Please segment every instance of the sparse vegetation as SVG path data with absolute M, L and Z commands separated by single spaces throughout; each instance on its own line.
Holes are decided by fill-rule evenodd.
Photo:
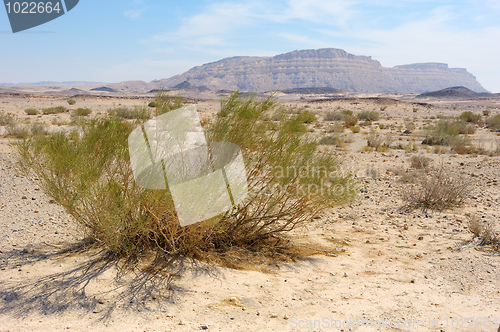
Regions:
M 46 108 L 42 109 L 42 113 L 45 115 L 58 114 L 63 113 L 68 111 L 66 107 L 62 106 L 56 106 L 58 107 L 54 107 Z
M 353 126 L 349 128 L 352 132 L 353 133 L 359 133 L 361 129 L 359 126 Z
M 30 116 L 39 114 L 39 111 L 37 109 L 33 108 L 28 108 L 24 110 L 27 115 L 31 115 Z
M 352 115 L 345 115 L 344 120 L 344 125 L 346 128 L 350 128 L 356 125 L 358 121 L 358 117 L 355 116 L 351 114 Z
M 72 111 L 72 116 L 80 117 L 83 116 L 87 116 L 91 114 L 92 112 L 92 110 L 88 108 L 79 108 Z
M 474 125 L 461 121 L 440 120 L 436 126 L 430 126 L 426 128 L 427 134 L 422 143 L 428 145 L 436 145 L 449 146 L 456 152 L 460 154 L 467 153 L 470 149 L 470 139 L 466 136 L 460 136 L 463 134 L 472 134 L 476 131 Z
M 299 122 L 308 124 L 313 122 L 316 121 L 317 121 L 316 115 L 307 111 L 300 113 L 297 118 L 297 119 Z
M 7 126 L 13 124 L 15 121 L 14 117 L 10 114 L 0 114 L 0 126 Z
M 493 131 L 500 132 L 500 114 L 498 114 L 488 119 L 487 118 L 486 124 L 489 129 Z
M 144 108 L 134 107 L 136 108 L 132 109 L 125 107 L 120 107 L 108 111 L 110 116 L 118 117 L 124 119 L 139 120 L 145 120 L 150 119 L 151 115 L 148 109 Z
M 425 212 L 429 210 L 436 210 L 440 211 L 461 205 L 471 192 L 471 181 L 451 171 L 443 166 L 438 169 L 427 169 L 418 173 L 418 177 L 414 184 L 410 184 L 403 192 L 403 201 L 407 203 L 403 208 L 408 211 L 419 209 Z
M 477 124 L 477 123 L 481 122 L 482 118 L 483 117 L 479 114 L 475 114 L 470 111 L 465 111 L 467 112 L 463 112 L 458 118 L 458 119 L 469 123 L 473 123 Z
M 358 119 L 362 121 L 377 121 L 380 119 L 380 115 L 378 112 L 374 111 L 363 111 L 358 114 Z
M 75 105 L 76 103 L 77 102 L 73 99 L 68 99 L 67 102 L 69 105 Z
M 500 240 L 497 236 L 491 222 L 484 221 L 479 219 L 475 214 L 469 216 L 468 224 L 470 232 L 474 235 L 473 240 L 470 242 L 472 243 L 476 242 L 480 246 L 489 246 L 495 251 L 500 252 Z
M 431 160 L 431 159 L 422 155 L 415 155 L 410 158 L 410 166 L 415 169 L 421 169 L 428 168 L 430 164 Z

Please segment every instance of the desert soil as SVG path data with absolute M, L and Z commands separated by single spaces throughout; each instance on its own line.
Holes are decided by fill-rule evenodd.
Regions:
M 499 105 L 493 101 L 471 102 L 428 100 L 429 105 L 419 105 L 401 95 L 407 101 L 353 100 L 284 100 L 285 104 L 315 112 L 320 120 L 310 125 L 311 131 L 321 135 L 333 124 L 323 120 L 325 112 L 340 107 L 353 110 L 379 110 L 382 117 L 356 134 L 346 130 L 347 145 L 342 150 L 323 145 L 344 160 L 344 167 L 355 171 L 363 187 L 359 198 L 350 205 L 330 209 L 324 217 L 312 221 L 294 234 L 303 240 L 327 246 L 336 254 L 306 257 L 295 262 L 280 262 L 266 267 L 266 271 L 232 269 L 179 259 L 152 272 L 140 268 L 123 269 L 118 262 L 96 248 L 85 248 L 82 230 L 76 228 L 67 214 L 40 190 L 37 179 L 19 172 L 16 167 L 17 156 L 10 137 L 3 137 L 0 144 L 0 331 L 392 331 L 496 331 L 500 324 L 500 254 L 476 245 L 462 246 L 473 239 L 467 222 L 472 214 L 500 229 L 500 157 L 470 154 L 435 153 L 421 144 L 417 129 L 436 120 L 436 115 L 457 115 L 466 109 L 478 112 L 487 108 L 499 113 Z M 418 154 L 431 158 L 434 167 L 442 164 L 472 183 L 471 193 L 463 207 L 439 212 L 401 212 L 401 193 L 405 186 L 399 173 L 412 172 L 408 158 Z M 0 97 L 0 114 L 13 113 L 20 123 L 40 121 L 52 127 L 66 127 L 70 121 L 69 114 L 26 116 L 24 108 L 66 105 L 62 96 L 45 97 L 5 95 Z M 69 108 L 90 107 L 97 114 L 118 106 L 147 105 L 148 99 L 118 98 L 76 97 L 77 104 Z M 385 152 L 363 151 L 371 127 L 386 136 L 390 133 L 396 143 L 415 143 L 419 151 L 389 150 Z M 473 137 L 475 144 L 494 150 L 499 137 L 481 127 Z M 196 101 L 202 117 L 211 117 L 218 108 L 218 100 Z M 409 122 L 417 127 L 412 135 L 402 134 Z M 385 129 L 379 129 L 378 123 L 385 123 Z M 386 104 L 384 112 L 378 109 Z

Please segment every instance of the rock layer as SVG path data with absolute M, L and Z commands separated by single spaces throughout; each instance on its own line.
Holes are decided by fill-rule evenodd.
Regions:
M 449 68 L 447 64 L 439 63 L 428 63 L 405 65 L 388 68 L 384 67 L 377 61 L 367 56 L 357 56 L 338 49 L 320 49 L 295 51 L 271 57 L 233 57 L 195 67 L 184 73 L 170 78 L 151 82 L 166 88 L 173 87 L 186 81 L 195 86 L 201 86 L 214 90 L 231 90 L 254 91 L 258 92 L 299 88 L 326 87 L 356 92 L 384 92 L 419 93 L 438 90 L 453 86 L 464 86 L 476 92 L 487 92 L 474 76 L 465 69 L 459 68 Z

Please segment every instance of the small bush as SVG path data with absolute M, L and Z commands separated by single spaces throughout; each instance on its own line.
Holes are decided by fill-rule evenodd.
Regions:
M 380 119 L 380 115 L 378 112 L 374 111 L 363 111 L 358 114 L 358 116 L 359 120 L 364 121 L 377 121 Z
M 403 192 L 402 197 L 404 202 L 407 202 L 403 209 L 409 211 L 417 209 L 422 209 L 425 213 L 428 209 L 441 211 L 445 209 L 460 206 L 469 195 L 472 187 L 469 180 L 441 166 L 438 170 L 428 170 L 420 172 L 415 185 L 409 185 Z
M 155 108 L 156 108 L 156 102 L 153 101 L 149 103 L 148 106 L 148 107 Z
M 56 106 L 58 107 L 54 107 L 46 108 L 42 109 L 42 113 L 45 115 L 58 114 L 63 113 L 69 111 L 63 106 Z
M 458 153 L 464 153 L 470 144 L 470 139 L 466 136 L 460 136 L 463 134 L 473 134 L 475 131 L 475 126 L 463 121 L 440 120 L 436 126 L 430 126 L 426 129 L 427 133 L 422 143 L 426 145 L 436 145 L 449 146 Z
M 0 114 L 0 126 L 7 126 L 12 124 L 15 122 L 14 117 L 10 114 Z
M 477 123 L 481 122 L 482 118 L 483 117 L 479 114 L 475 114 L 470 111 L 465 111 L 467 112 L 463 112 L 458 118 L 459 119 L 466 122 L 471 123 Z
M 37 109 L 31 108 L 26 109 L 24 110 L 27 115 L 31 115 L 30 116 L 39 114 L 39 111 Z
M 108 111 L 110 116 L 118 117 L 124 119 L 135 119 L 135 120 L 139 119 L 146 120 L 150 118 L 151 117 L 150 113 L 147 109 L 143 108 L 137 108 L 132 109 L 124 107 L 120 107 Z
M 338 111 L 329 111 L 331 112 L 327 112 L 325 116 L 325 121 L 343 121 L 344 119 L 344 115 L 342 112 Z
M 42 123 L 34 123 L 31 127 L 30 133 L 32 134 L 30 135 L 43 135 L 47 134 L 47 127 Z
M 500 240 L 495 233 L 493 225 L 489 222 L 482 221 L 475 215 L 470 215 L 468 225 L 470 231 L 474 237 L 470 243 L 477 242 L 477 245 L 482 246 L 491 246 L 495 251 L 500 252 Z
M 330 136 L 326 136 L 320 139 L 319 144 L 322 145 L 333 145 L 337 147 L 343 147 L 345 146 L 345 142 L 340 136 L 336 135 L 328 135 Z
M 383 128 L 384 130 L 386 126 L 384 125 L 386 124 L 379 124 L 379 129 L 383 130 Z
M 72 116 L 87 116 L 91 114 L 92 112 L 92 110 L 88 108 L 77 108 L 79 109 L 75 109 L 72 113 Z
M 67 103 L 70 105 L 75 105 L 76 103 L 76 101 L 72 99 L 69 99 L 68 101 L 67 99 Z
M 9 136 L 20 139 L 24 139 L 28 137 L 30 133 L 29 129 L 25 126 L 16 124 L 11 124 L 6 128 L 9 135 Z
M 356 125 L 358 121 L 358 118 L 356 116 L 352 115 L 346 115 L 344 118 L 344 125 L 347 129 L 348 128 L 352 127 Z
M 488 119 L 487 118 L 486 124 L 489 129 L 493 131 L 500 132 L 500 114 L 498 114 Z
M 427 157 L 425 157 L 421 155 L 415 155 L 410 158 L 410 164 L 412 168 L 417 169 L 421 169 L 428 168 L 430 164 L 431 159 Z
M 361 129 L 359 126 L 353 126 L 349 128 L 353 133 L 359 133 Z
M 307 111 L 300 113 L 297 118 L 297 119 L 299 122 L 307 124 L 317 121 L 316 115 Z
M 369 135 L 367 137 L 367 147 L 371 148 L 377 151 L 383 152 L 389 150 L 393 140 L 392 138 L 389 134 L 384 138 L 383 136 L 378 134 L 374 131 L 371 131 Z

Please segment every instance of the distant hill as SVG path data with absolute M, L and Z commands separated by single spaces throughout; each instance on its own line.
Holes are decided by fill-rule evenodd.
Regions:
M 170 78 L 150 82 L 166 88 L 170 88 L 187 81 L 194 87 L 204 86 L 214 91 L 223 90 L 236 90 L 260 92 L 278 90 L 285 90 L 301 88 L 330 88 L 356 92 L 384 92 L 419 93 L 438 90 L 454 86 L 463 86 L 475 92 L 487 92 L 471 73 L 465 69 L 457 68 L 449 68 L 447 64 L 437 63 L 424 63 L 398 66 L 391 68 L 382 67 L 380 63 L 367 56 L 357 56 L 338 49 L 309 50 L 295 51 L 271 57 L 233 57 L 195 67 L 184 73 Z
M 74 86 L 95 85 L 102 85 L 107 83 L 99 82 L 77 81 L 65 81 L 61 82 L 47 81 L 39 81 L 41 82 L 23 83 L 0 83 L 0 86 Z
M 458 86 L 452 87 L 435 91 L 423 93 L 417 96 L 417 98 L 425 98 L 429 97 L 438 98 L 443 98 L 466 99 L 490 98 L 499 96 L 497 94 L 485 93 L 478 93 L 471 90 L 463 86 Z
M 315 87 L 313 88 L 297 88 L 282 90 L 281 92 L 285 93 L 286 94 L 323 94 L 340 93 L 345 92 L 345 91 L 329 87 Z

